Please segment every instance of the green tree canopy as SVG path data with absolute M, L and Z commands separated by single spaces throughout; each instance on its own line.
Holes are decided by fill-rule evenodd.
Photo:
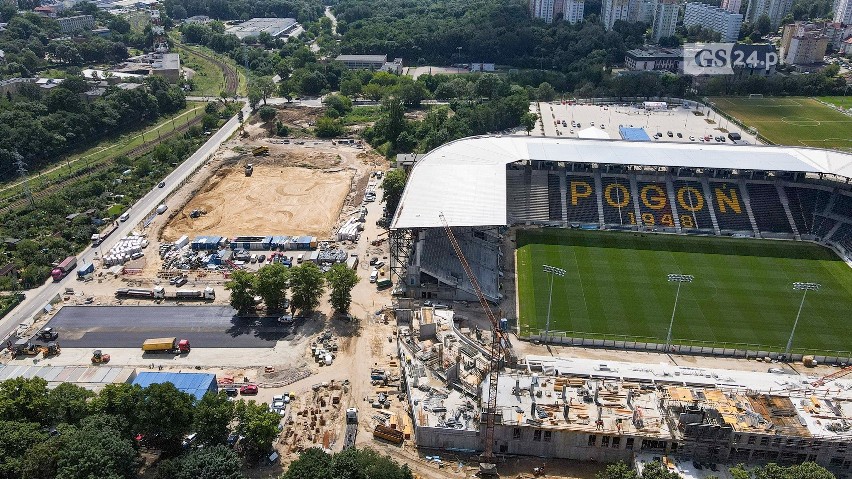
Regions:
M 225 285 L 226 289 L 231 290 L 230 305 L 240 314 L 246 314 L 254 307 L 255 283 L 255 277 L 252 273 L 242 270 L 238 270 L 233 272 L 230 279 Z
M 313 262 L 305 262 L 300 266 L 292 268 L 291 272 L 290 285 L 292 297 L 292 305 L 294 310 L 309 311 L 316 309 L 319 305 L 321 297 L 324 291 L 325 281 L 322 271 Z
M 355 271 L 350 268 L 344 263 L 336 263 L 326 274 L 326 280 L 331 290 L 330 295 L 330 301 L 332 306 L 336 311 L 344 313 L 348 311 L 352 299 L 351 292 L 355 285 L 359 282 L 359 278 Z
M 153 384 L 144 389 L 140 401 L 137 405 L 135 416 L 139 433 L 143 434 L 146 443 L 162 449 L 167 452 L 173 452 L 179 450 L 183 437 L 189 432 L 193 422 L 193 396 L 176 389 L 172 383 L 164 383 L 162 384 Z
M 388 211 L 391 215 L 395 212 L 404 190 L 407 179 L 407 175 L 404 170 L 399 168 L 391 170 L 386 173 L 382 182 L 383 196 L 382 201 L 386 203 Z
M 196 442 L 203 445 L 210 446 L 225 444 L 229 433 L 231 421 L 234 417 L 234 403 L 228 399 L 224 392 L 220 390 L 218 394 L 209 393 L 204 395 L 200 401 L 195 405 L 194 414 L 193 430 L 197 434 Z
M 289 285 L 290 273 L 290 269 L 282 264 L 275 263 L 265 265 L 258 270 L 255 289 L 256 293 L 261 296 L 266 306 L 268 311 L 280 311 L 286 302 L 286 291 Z
M 273 441 L 277 437 L 280 418 L 277 413 L 270 411 L 267 405 L 263 403 L 257 403 L 253 401 L 239 401 L 236 406 L 236 414 L 238 421 L 237 432 L 244 437 L 241 442 L 246 460 L 250 463 L 254 463 L 271 449 Z
M 154 475 L 154 479 L 241 479 L 245 477 L 241 471 L 242 462 L 239 456 L 232 450 L 222 445 L 193 450 L 184 456 L 162 462 L 158 467 Z

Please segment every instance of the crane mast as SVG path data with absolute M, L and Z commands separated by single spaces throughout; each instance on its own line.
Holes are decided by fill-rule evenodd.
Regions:
M 484 451 L 482 457 L 485 462 L 495 463 L 493 448 L 495 429 L 495 418 L 497 410 L 497 387 L 500 363 L 504 347 L 502 341 L 506 340 L 508 346 L 508 339 L 500 330 L 498 322 L 487 301 L 470 266 L 467 261 L 444 215 L 440 212 L 439 216 L 453 248 L 463 268 L 473 287 L 482 308 L 491 323 L 492 331 L 492 339 L 490 349 L 489 382 L 489 389 L 485 411 L 486 417 L 486 423 Z

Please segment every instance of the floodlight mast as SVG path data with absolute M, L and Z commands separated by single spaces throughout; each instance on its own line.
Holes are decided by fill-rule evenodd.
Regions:
M 792 345 L 796 329 L 798 324 L 805 300 L 808 291 L 818 291 L 821 286 L 819 283 L 805 282 L 793 282 L 793 289 L 803 291 L 803 295 L 790 336 L 785 349 L 785 357 L 789 361 L 792 348 Z
M 666 351 L 670 351 L 671 345 L 672 330 L 679 297 L 680 286 L 684 283 L 690 283 L 694 280 L 694 276 L 681 274 L 668 274 L 667 278 L 669 282 L 676 282 L 677 284 L 676 296 L 671 318 L 667 334 L 665 347 Z
M 551 312 L 552 296 L 554 276 L 558 276 L 563 277 L 567 272 L 563 269 L 547 265 L 543 265 L 544 272 L 550 274 L 550 285 L 548 307 L 545 335 L 545 341 L 549 340 L 550 325 L 551 317 Z

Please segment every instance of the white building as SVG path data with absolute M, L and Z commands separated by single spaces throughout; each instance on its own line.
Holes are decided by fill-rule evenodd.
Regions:
M 61 33 L 70 33 L 82 30 L 88 30 L 94 27 L 95 21 L 93 15 L 80 15 L 76 16 L 57 18 L 60 28 Z
M 630 3 L 630 0 L 604 0 L 602 7 L 602 13 L 604 26 L 606 30 L 610 30 L 616 21 L 621 20 L 628 21 L 628 15 Z
M 554 16 L 554 8 L 556 1 L 554 0 L 532 0 L 532 15 L 536 18 L 543 19 L 547 23 L 552 23 Z
M 630 2 L 628 14 L 628 21 L 633 22 L 642 22 L 650 24 L 653 22 L 657 0 L 631 0 Z
M 852 0 L 837 0 L 835 7 L 833 21 L 837 23 L 852 24 Z
M 779 27 L 783 18 L 791 11 L 793 0 L 750 0 L 748 6 L 747 12 L 745 17 L 749 22 L 754 23 L 764 15 L 767 15 L 770 21 L 770 25 L 774 29 Z
M 742 0 L 722 0 L 721 7 L 722 8 L 732 13 L 739 13 L 742 4 Z
M 584 12 L 584 0 L 530 0 L 529 5 L 531 15 L 536 18 L 542 19 L 547 23 L 551 23 L 561 14 L 564 20 L 572 24 L 582 21 Z
M 654 12 L 654 18 L 652 26 L 652 40 L 656 43 L 662 38 L 674 35 L 680 9 L 677 0 L 660 0 L 656 5 Z
M 582 21 L 584 16 L 584 0 L 564 0 L 563 19 L 572 24 L 574 24 Z
M 738 13 L 732 13 L 719 7 L 701 3 L 687 3 L 686 6 L 683 25 L 688 28 L 697 25 L 718 32 L 721 36 L 720 40 L 723 42 L 735 42 L 738 38 L 743 21 L 743 15 Z

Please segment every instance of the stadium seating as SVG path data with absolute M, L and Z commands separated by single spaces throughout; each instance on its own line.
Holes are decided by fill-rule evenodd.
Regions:
M 811 233 L 818 238 L 822 239 L 833 229 L 837 222 L 835 220 L 819 215 L 814 215 L 814 219 L 813 226 Z
M 446 284 L 455 285 L 471 294 L 475 294 L 473 287 L 466 275 L 444 230 L 440 229 L 427 229 L 421 242 L 420 263 L 422 271 Z M 454 228 L 454 233 L 468 263 L 476 276 L 484 295 L 489 299 L 496 302 L 499 298 L 500 244 L 496 239 L 483 239 L 475 236 L 470 228 Z
M 814 232 L 818 219 L 815 215 L 824 211 L 828 204 L 832 194 L 826 190 L 804 187 L 786 186 L 784 189 L 788 199 L 790 210 L 797 227 L 799 233 L 803 235 L 810 234 L 816 234 Z
M 759 230 L 764 232 L 787 233 L 793 232 L 790 222 L 779 197 L 775 184 L 769 183 L 758 183 L 750 182 L 746 184 L 748 191 L 751 209 Z
M 667 190 L 667 186 L 665 182 L 655 182 L 637 181 L 637 190 L 638 196 L 637 201 L 639 205 L 642 225 L 647 227 L 656 229 L 661 228 L 674 228 L 675 224 Z
M 548 183 L 548 200 L 549 220 L 554 221 L 563 221 L 562 196 L 560 175 L 553 173 L 549 174 L 547 179 Z
M 529 205 L 529 213 L 531 221 L 548 221 L 549 217 L 548 192 L 548 172 L 541 170 L 533 170 L 531 178 Z
M 604 176 L 601 178 L 602 184 L 604 222 L 609 225 L 628 226 L 637 224 L 637 220 L 635 217 L 635 210 L 632 195 L 630 192 L 630 183 L 628 179 L 617 177 L 608 177 Z
M 834 203 L 832 207 L 832 213 L 852 219 L 852 195 L 841 193 L 840 192 L 835 195 Z
M 753 229 L 744 204 L 744 200 L 737 183 L 729 182 L 716 182 L 710 181 L 710 188 L 713 195 L 712 202 L 719 227 L 722 231 L 743 231 L 752 232 Z
M 593 177 L 567 174 L 567 182 L 566 205 L 568 222 L 581 223 L 588 223 L 599 224 L 599 219 L 597 197 L 598 193 L 595 189 L 595 182 Z
M 548 172 L 526 168 L 517 170 L 513 169 L 507 170 L 507 214 L 510 222 L 549 222 L 548 181 Z
M 829 240 L 835 243 L 848 253 L 852 255 L 852 224 L 848 223 L 843 223 L 831 236 Z
M 680 180 L 675 180 L 673 183 L 675 194 L 675 202 L 682 229 L 686 230 L 711 231 L 713 230 L 712 218 L 710 214 L 710 202 L 705 196 L 702 184 L 696 181 Z

